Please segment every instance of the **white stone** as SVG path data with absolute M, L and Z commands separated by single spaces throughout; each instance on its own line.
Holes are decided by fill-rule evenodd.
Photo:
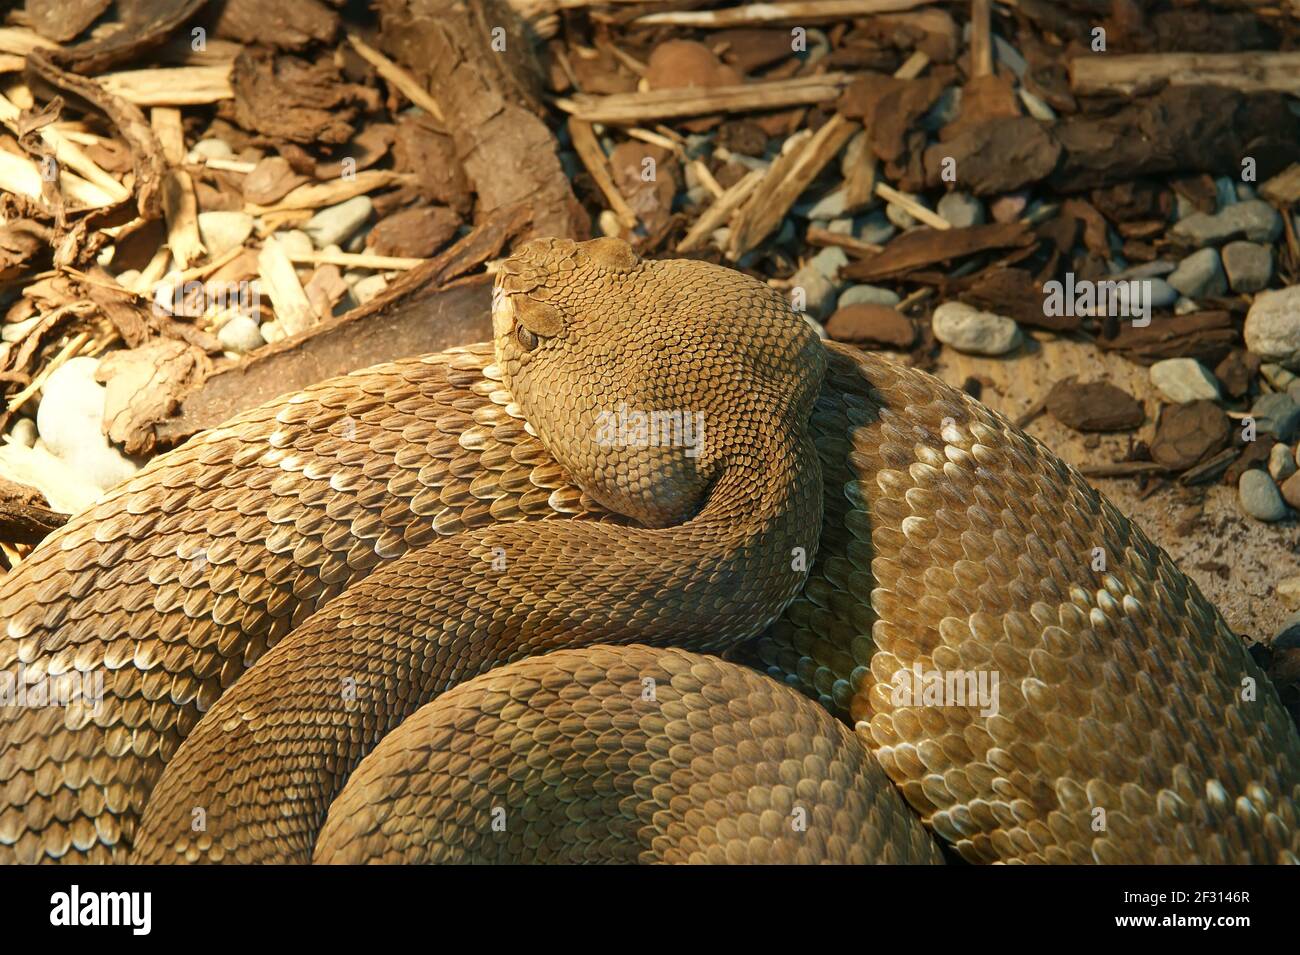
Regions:
M 1244 338 L 1248 349 L 1265 360 L 1279 363 L 1295 370 L 1300 370 L 1300 284 L 1279 290 L 1260 292 L 1255 298 L 1244 323 Z
M 373 204 L 369 196 L 361 195 L 321 210 L 310 219 L 303 228 L 319 249 L 332 243 L 342 244 L 367 221 L 373 210 Z
M 252 216 L 244 212 L 219 210 L 199 213 L 198 222 L 201 239 L 210 258 L 215 258 L 243 244 L 253 232 L 254 220 Z
M 252 351 L 263 345 L 264 341 L 257 322 L 248 315 L 236 314 L 218 329 L 217 336 L 224 349 L 237 354 L 244 354 Z
M 932 317 L 932 328 L 937 339 L 965 353 L 992 356 L 1007 354 L 1021 344 L 1022 337 L 1018 326 L 1012 319 L 989 312 L 985 312 L 960 302 L 949 302 L 936 308 Z
M 93 379 L 99 359 L 83 356 L 72 359 L 55 370 L 45 382 L 37 414 L 37 427 L 44 446 L 81 475 L 83 479 L 102 491 L 129 477 L 138 470 L 138 465 L 111 444 L 103 430 L 106 388 Z
M 1151 366 L 1149 374 L 1152 383 L 1170 402 L 1181 403 L 1203 399 L 1216 401 L 1221 397 L 1217 380 L 1199 361 L 1189 358 L 1174 358 L 1157 362 Z

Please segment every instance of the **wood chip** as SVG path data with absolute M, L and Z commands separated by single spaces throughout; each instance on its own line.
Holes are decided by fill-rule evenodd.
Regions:
M 829 102 L 837 98 L 851 78 L 847 73 L 831 73 L 785 80 L 761 81 L 747 84 L 698 90 L 693 89 L 659 90 L 603 96 L 580 95 L 555 101 L 558 107 L 582 120 L 616 124 L 639 124 L 647 121 L 709 114 L 781 109 L 785 107 Z

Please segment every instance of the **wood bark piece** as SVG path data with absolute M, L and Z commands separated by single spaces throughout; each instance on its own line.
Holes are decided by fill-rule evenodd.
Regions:
M 504 4 L 489 0 L 383 0 L 378 5 L 381 28 L 379 45 L 432 90 L 446 118 L 447 128 L 456 130 L 457 157 L 477 196 L 478 217 L 525 203 L 531 206 L 533 234 L 585 239 L 590 231 L 590 218 L 575 197 L 559 160 L 558 145 L 543 118 L 545 110 L 541 100 L 541 69 L 534 58 L 523 21 Z M 494 29 L 503 42 L 504 49 L 493 49 Z
M 1196 358 L 1212 368 L 1235 347 L 1240 345 L 1240 330 L 1231 313 L 1225 310 L 1214 310 L 1159 318 L 1143 328 L 1124 322 L 1113 337 L 1099 337 L 1096 344 L 1103 350 L 1117 351 L 1136 364 L 1147 366 L 1164 359 L 1178 357 Z
M 858 129 L 858 124 L 836 113 L 814 133 L 797 146 L 786 150 L 773 162 L 759 186 L 733 218 L 731 235 L 727 254 L 730 259 L 737 260 L 775 230 L 799 196 L 836 155 Z
M 826 19 L 849 19 L 867 15 L 905 11 L 928 5 L 933 0 L 794 0 L 794 2 L 760 3 L 719 10 L 662 12 L 643 15 L 634 21 L 639 25 L 654 26 L 685 26 L 706 29 L 719 29 L 745 25 L 793 22 L 800 23 Z
M 439 351 L 451 346 L 491 339 L 491 283 L 487 276 L 478 276 L 443 291 L 431 287 L 429 279 L 435 273 L 432 263 L 401 278 L 367 305 L 314 327 L 307 336 L 288 339 L 264 347 L 234 368 L 212 375 L 201 388 L 182 399 L 180 414 L 156 427 L 159 443 L 174 445 L 201 430 L 215 426 L 239 412 L 331 377 L 390 360 Z
M 828 102 L 837 98 L 852 77 L 844 72 L 781 80 L 763 81 L 733 86 L 714 87 L 706 90 L 663 90 L 602 96 L 581 95 L 555 101 L 560 108 L 585 121 L 618 124 L 637 124 L 650 121 L 718 113 L 748 112 Z
M 1234 53 L 1166 53 L 1119 55 L 1113 54 L 1079 56 L 1068 62 L 1072 92 L 1082 95 L 1105 93 L 1135 95 L 1155 89 L 1164 84 L 1175 86 L 1212 86 L 1227 87 L 1243 92 L 1276 92 L 1300 95 L 1300 52 L 1247 51 Z
M 100 74 L 120 64 L 142 60 L 145 53 L 163 44 L 176 28 L 187 21 L 204 7 L 208 0 L 151 0 L 117 5 L 123 21 L 120 29 L 77 45 L 51 50 L 50 55 L 61 68 L 84 75 Z
M 614 182 L 607 159 L 590 123 L 570 116 L 567 125 L 574 148 L 583 164 L 590 174 L 624 229 L 630 232 L 637 224 L 637 217 Z
M 167 419 L 179 405 L 180 396 L 196 387 L 211 372 L 211 364 L 200 348 L 174 340 L 160 339 L 134 349 L 112 351 L 105 356 L 96 370 L 97 379 L 106 384 L 104 419 L 105 431 L 111 440 L 122 445 L 126 453 L 134 455 L 151 453 L 156 445 L 154 430 L 156 424 Z
M 359 55 L 373 66 L 380 75 L 403 94 L 415 105 L 425 110 L 439 124 L 445 123 L 445 117 L 436 99 L 420 85 L 419 81 L 407 70 L 367 44 L 357 35 L 349 34 L 348 40 Z
M 20 503 L 0 498 L 0 539 L 7 543 L 16 543 L 34 546 L 67 521 L 68 516 L 38 505 Z M 12 485 L 13 481 L 3 483 Z
M 879 255 L 853 262 L 841 269 L 841 277 L 859 281 L 869 281 L 902 275 L 918 269 L 985 251 L 1003 248 L 1026 248 L 1034 243 L 1034 238 L 1027 225 L 1018 222 L 981 225 L 947 230 L 919 229 L 904 234 L 891 241 Z

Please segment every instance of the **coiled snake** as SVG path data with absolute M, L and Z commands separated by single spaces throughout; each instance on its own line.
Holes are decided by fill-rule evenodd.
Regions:
M 994 413 L 923 373 L 817 339 L 774 291 L 744 275 L 704 263 L 640 261 L 624 242 L 538 240 L 503 264 L 493 300 L 496 342 L 384 365 L 327 382 L 248 412 L 164 455 L 49 539 L 0 584 L 0 668 L 29 682 L 101 674 L 101 705 L 0 707 L 0 857 L 12 861 L 941 861 L 935 836 L 971 862 L 1294 862 L 1300 849 L 1300 740 L 1268 681 L 1192 582 L 1071 468 Z

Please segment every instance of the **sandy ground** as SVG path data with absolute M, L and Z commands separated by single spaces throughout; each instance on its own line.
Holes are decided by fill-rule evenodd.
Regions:
M 1143 493 L 1136 478 L 1093 480 L 1093 484 L 1168 553 L 1220 610 L 1234 631 L 1256 640 L 1268 641 L 1293 611 L 1275 593 L 1278 581 L 1300 574 L 1300 527 L 1295 519 L 1272 525 L 1253 520 L 1240 510 L 1235 490 L 1220 483 L 1188 488 L 1166 481 L 1152 493 Z M 1043 335 L 1029 343 L 1017 353 L 1002 359 L 966 356 L 944 348 L 935 374 L 958 388 L 972 375 L 983 382 L 982 402 L 1013 419 L 1025 412 L 1060 379 L 1074 374 L 1081 381 L 1106 380 L 1143 402 L 1148 417 L 1134 438 L 1151 441 L 1159 398 L 1148 377 L 1147 369 L 1083 343 Z M 1128 446 L 1129 434 L 1101 435 L 1097 448 L 1085 447 L 1085 437 L 1043 413 L 1025 429 L 1074 465 L 1101 464 L 1122 459 Z

